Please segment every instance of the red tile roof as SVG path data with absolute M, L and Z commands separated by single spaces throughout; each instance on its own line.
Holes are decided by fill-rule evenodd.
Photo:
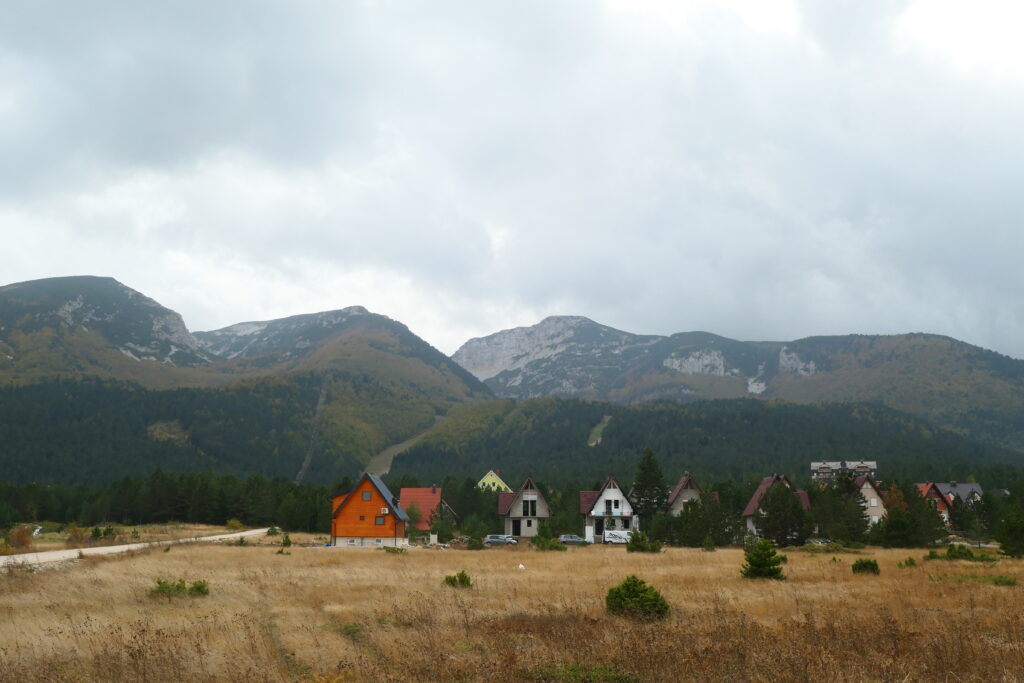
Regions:
M 591 512 L 597 500 L 600 496 L 601 491 L 582 491 L 579 493 L 580 503 L 580 513 L 586 515 Z
M 519 494 L 518 492 L 499 492 L 498 505 L 498 514 L 502 516 L 506 516 L 514 501 Z
M 440 487 L 429 487 L 425 488 L 401 488 L 399 497 L 401 507 L 407 511 L 414 502 L 421 512 L 421 517 L 415 528 L 422 530 L 429 530 L 430 526 L 431 516 L 440 505 L 442 496 Z

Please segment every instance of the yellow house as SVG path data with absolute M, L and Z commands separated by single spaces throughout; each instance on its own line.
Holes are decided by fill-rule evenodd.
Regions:
M 506 484 L 494 470 L 489 470 L 481 479 L 476 486 L 480 489 L 512 493 L 512 489 Z

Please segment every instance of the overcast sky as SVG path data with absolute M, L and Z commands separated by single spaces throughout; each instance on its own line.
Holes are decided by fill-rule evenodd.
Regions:
M 448 354 L 467 339 L 557 314 L 583 315 L 640 334 L 706 330 L 736 338 L 784 340 L 821 334 L 935 331 L 1024 359 L 1024 39 L 1024 3 L 983 1 L 647 2 L 641 0 L 560 2 L 203 2 L 7 3 L 0 24 L 0 284 L 59 275 L 109 275 L 181 313 L 192 331 L 359 304 L 396 319 Z

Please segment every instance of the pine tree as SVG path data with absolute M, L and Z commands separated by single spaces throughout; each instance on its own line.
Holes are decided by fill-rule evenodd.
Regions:
M 633 487 L 634 509 L 643 522 L 650 522 L 652 518 L 657 512 L 665 510 L 667 506 L 668 490 L 660 465 L 653 452 L 649 449 L 645 449 L 638 467 Z
M 745 578 L 762 578 L 780 580 L 785 579 L 781 566 L 784 558 L 778 554 L 770 541 L 766 539 L 762 539 L 745 549 L 745 563 L 741 569 L 741 575 Z

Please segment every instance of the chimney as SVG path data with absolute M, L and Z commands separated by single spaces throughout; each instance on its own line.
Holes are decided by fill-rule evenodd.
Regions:
M 432 494 L 436 494 L 437 490 L 437 489 L 436 485 L 432 485 L 431 490 Z

